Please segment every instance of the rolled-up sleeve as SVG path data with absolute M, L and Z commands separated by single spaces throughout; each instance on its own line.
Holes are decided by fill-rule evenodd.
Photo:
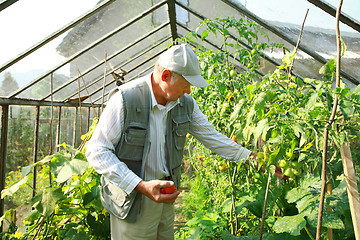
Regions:
M 240 161 L 242 159 L 247 159 L 251 153 L 251 151 L 243 147 L 232 140 L 223 134 L 217 131 L 214 127 L 208 120 L 206 116 L 201 112 L 195 100 L 194 101 L 194 110 L 192 115 L 194 120 L 190 124 L 190 128 L 189 133 L 202 143 L 202 144 L 213 152 L 224 158 L 228 160 L 236 161 Z
M 115 149 L 120 139 L 122 132 L 124 123 L 122 94 L 117 91 L 110 99 L 100 118 L 97 126 L 92 136 L 87 145 L 86 154 L 87 159 L 91 166 L 100 174 L 101 174 L 112 183 L 118 186 L 129 195 L 141 180 L 135 173 L 128 168 L 126 164 L 120 161 L 115 154 Z

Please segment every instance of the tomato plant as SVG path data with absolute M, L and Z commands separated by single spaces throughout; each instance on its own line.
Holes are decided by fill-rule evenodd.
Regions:
M 284 57 L 280 66 L 273 72 L 261 77 L 254 71 L 261 65 L 260 56 L 265 48 L 282 47 L 277 44 L 259 43 L 257 34 L 263 34 L 254 23 L 229 18 L 225 19 L 206 20 L 199 25 L 207 27 L 198 39 L 194 33 L 184 41 L 200 41 L 205 39 L 211 34 L 221 40 L 221 50 L 209 50 L 199 46 L 197 51 L 203 76 L 209 81 L 210 86 L 204 89 L 193 88 L 192 92 L 202 110 L 217 129 L 229 137 L 234 135 L 239 144 L 258 153 L 260 166 L 228 162 L 227 168 L 213 168 L 209 162 L 211 158 L 216 166 L 223 166 L 224 160 L 215 158 L 211 153 L 202 153 L 203 162 L 191 161 L 195 168 L 196 181 L 191 182 L 190 192 L 202 184 L 206 186 L 205 194 L 208 200 L 203 199 L 205 205 L 197 202 L 188 202 L 195 217 L 187 227 L 189 236 L 202 236 L 208 229 L 203 227 L 206 217 L 213 219 L 210 226 L 227 223 L 223 226 L 216 226 L 212 236 L 222 237 L 231 235 L 246 236 L 258 236 L 264 200 L 267 176 L 260 171 L 262 166 L 267 171 L 274 172 L 274 165 L 280 166 L 289 179 L 271 179 L 269 197 L 266 209 L 266 218 L 265 231 L 273 240 L 278 237 L 310 239 L 314 238 L 316 228 L 313 221 L 317 206 L 317 200 L 320 196 L 318 187 L 313 193 L 314 200 L 311 204 L 312 213 L 304 212 L 302 207 L 311 207 L 301 201 L 301 196 L 295 200 L 290 197 L 298 190 L 304 187 L 305 181 L 314 181 L 320 177 L 323 136 L 323 131 L 332 109 L 332 97 L 335 92 L 340 100 L 339 112 L 336 116 L 336 124 L 331 128 L 329 137 L 332 144 L 328 152 L 329 157 L 328 166 L 329 172 L 327 176 L 328 182 L 336 189 L 341 186 L 342 166 L 339 148 L 347 140 L 358 139 L 360 100 L 360 86 L 351 92 L 349 88 L 333 89 L 331 81 L 334 75 L 334 61 L 331 61 L 319 70 L 324 75 L 324 79 L 297 78 L 288 73 L 292 61 L 296 56 L 296 51 L 289 51 Z M 353 237 L 348 216 L 338 205 L 331 218 L 336 219 L 337 224 L 324 220 L 322 236 L 326 237 L 326 228 L 333 228 L 338 237 L 344 234 L 342 240 Z M 243 46 L 237 41 L 232 41 L 232 35 L 248 43 L 252 49 Z M 192 142 L 196 152 L 203 151 L 200 144 Z M 345 195 L 338 199 L 348 208 Z M 222 189 L 216 187 L 213 179 L 222 184 Z M 237 77 L 230 74 L 235 68 L 237 72 Z M 305 194 L 309 190 L 301 189 Z M 191 192 L 188 196 L 196 197 Z M 329 199 L 336 196 L 328 195 Z M 227 182 L 227 187 L 222 181 Z

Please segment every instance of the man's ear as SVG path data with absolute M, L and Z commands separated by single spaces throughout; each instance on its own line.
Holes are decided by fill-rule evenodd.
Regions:
M 164 69 L 161 74 L 161 80 L 163 81 L 167 81 L 169 80 L 170 82 L 171 78 L 171 71 L 167 69 Z

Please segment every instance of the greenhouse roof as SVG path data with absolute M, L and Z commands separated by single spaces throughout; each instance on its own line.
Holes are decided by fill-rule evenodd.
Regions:
M 0 93 L 0 105 L 77 106 L 101 105 L 122 76 L 127 81 L 151 72 L 158 55 L 167 48 L 174 39 L 187 35 L 198 28 L 200 22 L 207 18 L 211 19 L 233 17 L 237 19 L 249 19 L 261 26 L 269 37 L 270 42 L 282 43 L 285 48 L 292 50 L 297 43 L 304 20 L 304 27 L 293 73 L 300 77 L 320 78 L 319 68 L 336 55 L 335 18 L 336 1 L 311 0 L 291 1 L 278 0 L 274 1 L 218 0 L 207 1 L 206 7 L 200 0 L 128 1 L 115 0 L 89 1 L 81 1 L 81 7 L 76 8 L 74 1 L 60 1 L 50 4 L 45 1 L 23 1 L 5 0 L 0 3 L 0 25 L 9 32 L 1 38 L 0 81 L 11 75 L 17 82 L 18 88 L 3 89 Z M 340 27 L 343 40 L 347 47 L 347 52 L 343 58 L 341 75 L 351 89 L 358 84 L 360 77 L 360 30 L 359 17 L 360 3 L 355 0 L 344 1 Z M 281 63 L 281 59 L 284 55 L 283 50 L 264 52 L 263 59 L 273 67 L 256 70 L 260 75 L 264 75 Z M 216 38 L 205 41 L 194 42 L 194 46 L 199 43 L 210 49 L 221 49 L 221 44 Z M 23 14 L 30 13 L 29 18 L 25 17 L 16 22 L 23 9 L 27 10 Z M 78 9 L 70 15 L 74 18 L 69 20 L 68 13 L 69 9 Z M 38 22 L 34 22 L 35 15 L 40 17 Z M 252 46 L 243 43 L 245 47 L 251 50 Z M 305 21 L 306 9 L 310 9 Z M 61 10 L 64 5 L 67 10 Z

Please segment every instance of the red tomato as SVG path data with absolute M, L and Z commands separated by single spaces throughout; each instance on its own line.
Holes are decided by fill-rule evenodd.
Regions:
M 173 185 L 169 187 L 166 187 L 160 188 L 160 193 L 165 194 L 170 194 L 175 192 L 178 191 L 176 187 Z

